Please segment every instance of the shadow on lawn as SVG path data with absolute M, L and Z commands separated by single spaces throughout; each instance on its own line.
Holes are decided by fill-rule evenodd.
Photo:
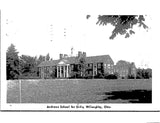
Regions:
M 104 101 L 109 100 L 118 100 L 116 99 L 128 100 L 129 103 L 152 103 L 152 94 L 151 90 L 131 90 L 127 91 L 119 91 L 105 92 L 104 95 L 108 96 L 102 100 Z

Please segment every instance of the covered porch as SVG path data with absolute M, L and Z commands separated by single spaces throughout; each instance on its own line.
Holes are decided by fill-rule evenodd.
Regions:
M 65 63 L 65 61 L 62 61 L 58 63 L 57 68 L 57 78 L 68 78 L 69 76 L 69 64 Z

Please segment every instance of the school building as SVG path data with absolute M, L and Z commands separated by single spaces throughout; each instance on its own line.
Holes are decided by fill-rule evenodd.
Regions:
M 132 64 L 129 63 L 124 61 L 120 61 L 115 65 L 114 66 L 114 62 L 112 59 L 109 55 L 89 56 L 89 57 L 86 56 L 86 52 L 81 52 L 79 51 L 77 56 L 69 56 L 65 54 L 60 54 L 58 59 L 57 60 L 45 61 L 39 64 L 38 68 L 39 70 L 39 77 L 43 79 L 59 78 L 63 78 L 78 77 L 84 77 L 86 76 L 93 77 L 93 78 L 98 75 L 105 74 L 113 74 L 116 72 L 118 73 L 120 77 L 126 77 L 129 73 L 134 74 L 136 74 L 136 68 L 133 62 Z M 79 73 L 76 72 L 80 71 L 79 72 Z M 85 71 L 84 69 L 85 67 Z M 83 72 L 84 71 L 86 72 Z

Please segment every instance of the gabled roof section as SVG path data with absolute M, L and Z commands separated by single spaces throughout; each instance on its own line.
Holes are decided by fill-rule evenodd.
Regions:
M 67 57 L 69 58 L 60 59 L 62 60 L 58 59 L 60 60 L 45 61 L 41 62 L 38 66 L 38 67 L 47 66 L 52 66 L 64 63 L 65 64 L 74 64 L 78 63 L 78 61 L 77 57 Z
M 94 63 L 101 62 L 102 62 L 114 64 L 114 63 L 110 56 L 108 55 L 102 55 L 98 56 L 94 56 L 86 57 L 86 62 L 89 63 L 93 63 L 96 62 Z
M 128 61 L 120 60 L 115 64 L 118 65 L 130 65 L 130 63 Z
M 77 57 L 69 57 L 59 60 L 45 61 L 39 64 L 38 67 L 47 66 L 52 66 L 64 63 L 65 64 L 78 64 L 79 62 L 79 58 Z M 86 57 L 85 59 L 87 64 L 88 63 L 94 63 L 103 62 L 107 63 L 114 64 L 114 63 L 110 56 L 108 55 L 101 55 L 99 56 L 94 56 Z
M 66 60 L 66 63 L 69 64 L 77 64 L 78 62 L 78 58 L 76 57 L 68 57 L 63 60 Z
M 60 60 L 54 60 L 50 61 L 44 61 L 39 64 L 38 67 L 47 66 L 53 66 L 58 64 Z

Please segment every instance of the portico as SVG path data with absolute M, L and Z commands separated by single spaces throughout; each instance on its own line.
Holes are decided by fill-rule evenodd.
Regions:
M 68 78 L 69 76 L 69 64 L 67 64 L 63 61 L 59 62 L 59 64 L 57 66 L 57 78 Z

